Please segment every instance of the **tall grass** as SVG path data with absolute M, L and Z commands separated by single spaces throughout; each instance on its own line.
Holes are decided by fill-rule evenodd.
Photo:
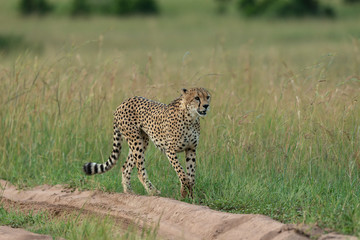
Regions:
M 1 139 L 1 177 L 19 185 L 30 186 L 44 183 L 53 184 L 63 183 L 76 187 L 122 192 L 120 167 L 126 155 L 127 149 L 120 155 L 120 165 L 105 175 L 85 177 L 81 170 L 82 163 L 89 161 L 101 162 L 107 158 L 111 147 L 111 133 L 112 111 L 127 97 L 139 95 L 166 102 L 179 95 L 180 86 L 204 86 L 212 91 L 211 113 L 202 122 L 201 142 L 198 151 L 198 168 L 195 203 L 205 204 L 215 209 L 239 213 L 262 213 L 284 222 L 313 223 L 345 233 L 358 233 L 360 226 L 359 200 L 360 195 L 359 170 L 360 164 L 359 143 L 360 137 L 358 96 L 360 83 L 358 75 L 338 75 L 357 70 L 338 61 L 336 55 L 325 55 L 313 64 L 299 68 L 290 68 L 286 63 L 280 64 L 276 57 L 260 69 L 253 67 L 270 56 L 252 58 L 255 63 L 251 63 L 246 56 L 239 56 L 239 60 L 233 64 L 238 66 L 237 70 L 228 71 L 228 65 L 214 57 L 203 72 L 223 74 L 206 75 L 194 73 L 196 68 L 185 60 L 179 69 L 162 61 L 162 52 L 153 55 L 143 67 L 126 68 L 125 60 L 99 63 L 94 67 L 81 64 L 76 56 L 71 54 L 48 60 L 40 60 L 29 55 L 19 56 L 10 67 L 3 67 L 1 74 Z M 175 173 L 163 155 L 152 146 L 146 155 L 150 177 L 165 197 L 179 198 L 179 185 Z M 146 194 L 134 174 L 135 192 Z M 227 56 L 222 52 L 220 59 Z

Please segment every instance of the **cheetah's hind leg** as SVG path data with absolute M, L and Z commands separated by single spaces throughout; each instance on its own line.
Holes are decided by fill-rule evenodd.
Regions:
M 124 164 L 122 168 L 122 179 L 123 191 L 126 193 L 133 193 L 131 186 L 131 173 L 135 165 L 134 157 L 130 149 L 129 152 L 127 159 Z
M 144 154 L 148 146 L 149 142 L 149 137 L 142 131 L 140 131 L 139 138 L 134 141 L 130 144 L 129 145 L 130 149 L 132 149 L 134 160 L 135 158 L 137 168 L 138 170 L 138 177 L 140 181 L 143 185 L 149 195 L 159 195 L 161 192 L 155 188 L 149 179 L 148 176 L 147 172 L 145 168 L 145 158 Z

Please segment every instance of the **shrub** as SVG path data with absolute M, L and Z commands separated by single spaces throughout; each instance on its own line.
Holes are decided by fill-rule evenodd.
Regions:
M 354 3 L 360 3 L 360 0 L 344 0 L 345 3 L 353 4 Z
M 23 39 L 21 36 L 11 35 L 0 35 L 0 53 L 3 52 L 5 52 L 6 53 L 15 48 L 17 48 L 22 45 L 23 45 Z
M 115 10 L 115 14 L 120 15 L 126 15 L 139 13 L 142 14 L 155 14 L 159 12 L 158 5 L 157 5 L 155 0 L 114 0 Z
M 153 14 L 158 13 L 158 7 L 155 0 L 101 0 L 103 1 L 97 0 L 72 0 L 71 13 L 73 15 L 80 15 L 97 14 L 95 13 L 104 14 L 126 15 L 135 14 Z
M 127 15 L 131 13 L 133 13 L 134 9 L 134 2 L 130 0 L 114 0 L 115 10 L 115 14 L 118 15 Z
M 90 5 L 87 0 L 73 0 L 70 12 L 71 15 L 87 15 L 89 14 L 91 10 Z
M 33 14 L 33 13 L 41 15 L 45 14 L 51 11 L 54 8 L 45 0 L 21 0 L 19 4 L 19 9 L 21 13 L 21 14 L 26 15 Z
M 254 16 L 263 15 L 279 17 L 296 17 L 313 16 L 317 16 L 334 17 L 335 14 L 332 8 L 326 6 L 322 6 L 317 0 L 239 0 L 239 9 L 244 15 L 249 17 Z
M 138 0 L 136 1 L 135 2 L 135 12 L 143 14 L 153 14 L 158 13 L 158 7 L 155 1 L 156 0 Z
M 13 52 L 26 51 L 24 50 L 31 51 L 32 51 L 40 54 L 43 49 L 43 46 L 39 43 L 34 43 L 26 41 L 22 35 L 6 34 L 0 34 L 0 55 L 7 54 L 9 54 Z
M 260 1 L 262 2 L 255 0 L 240 0 L 239 3 L 239 9 L 244 15 L 249 17 L 252 16 L 256 16 L 261 14 L 264 13 L 267 6 L 270 1 Z

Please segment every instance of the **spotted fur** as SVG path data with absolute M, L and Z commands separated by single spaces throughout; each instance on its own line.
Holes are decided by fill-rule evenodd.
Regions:
M 132 169 L 136 166 L 138 170 L 138 177 L 141 182 L 149 194 L 154 194 L 159 193 L 150 181 L 146 172 L 144 154 L 148 146 L 149 138 L 162 151 L 164 152 L 177 174 L 181 184 L 181 196 L 186 197 L 188 190 L 192 198 L 192 190 L 195 183 L 196 157 L 196 148 L 198 144 L 200 132 L 200 117 L 205 116 L 209 108 L 210 100 L 210 94 L 205 88 L 193 88 L 191 89 L 183 89 L 180 97 L 168 104 L 159 103 L 142 97 L 133 97 L 122 103 L 116 110 L 114 114 L 114 124 L 113 147 L 111 155 L 106 162 L 102 164 L 94 163 L 88 163 L 83 166 L 84 172 L 88 175 L 103 173 L 111 169 L 117 162 L 121 149 L 121 141 L 124 137 L 129 146 L 129 154 L 122 168 L 122 183 L 125 192 L 131 192 L 130 178 Z M 176 154 L 185 151 L 186 159 L 186 173 L 180 164 Z

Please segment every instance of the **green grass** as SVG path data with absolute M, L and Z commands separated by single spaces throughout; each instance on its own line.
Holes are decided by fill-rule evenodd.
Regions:
M 359 235 L 360 229 L 360 125 L 359 93 L 360 87 L 360 71 L 358 17 L 341 17 L 335 21 L 310 19 L 282 21 L 253 20 L 246 21 L 233 14 L 221 18 L 208 11 L 188 11 L 182 15 L 176 2 L 167 3 L 163 2 L 163 8 L 170 10 L 159 17 L 135 17 L 122 19 L 101 17 L 74 20 L 59 16 L 42 18 L 20 19 L 13 14 L 0 15 L 0 20 L 9 22 L 0 26 L 0 33 L 23 36 L 27 42 L 41 44 L 43 50 L 41 54 L 31 49 L 24 53 L 4 56 L 0 64 L 0 166 L 0 177 L 20 186 L 32 186 L 40 184 L 66 184 L 83 189 L 97 189 L 122 193 L 120 168 L 127 154 L 127 147 L 121 153 L 119 165 L 104 175 L 84 177 L 81 166 L 88 161 L 103 162 L 111 151 L 112 113 L 118 105 L 128 97 L 139 95 L 167 103 L 179 95 L 181 87 L 204 86 L 212 92 L 211 112 L 202 122 L 194 203 L 207 205 L 214 209 L 237 213 L 261 213 L 286 223 L 299 223 L 314 224 L 343 233 Z M 151 180 L 164 197 L 180 199 L 178 180 L 166 157 L 151 145 L 146 154 L 148 172 Z M 138 194 L 146 193 L 134 174 L 133 178 L 134 188 Z
M 156 239 L 156 231 L 150 229 L 144 228 L 141 232 L 137 233 L 135 226 L 131 226 L 126 230 L 121 230 L 117 225 L 115 220 L 111 218 L 88 215 L 84 215 L 72 213 L 66 216 L 59 218 L 52 218 L 46 211 L 40 212 L 29 212 L 25 213 L 17 210 L 11 209 L 6 210 L 3 206 L 0 206 L 0 225 L 6 225 L 15 228 L 23 228 L 29 231 L 37 233 L 50 235 L 56 239 L 61 237 L 69 240 L 74 239 L 74 240 L 81 239 L 117 239 L 121 240 L 130 239 Z

